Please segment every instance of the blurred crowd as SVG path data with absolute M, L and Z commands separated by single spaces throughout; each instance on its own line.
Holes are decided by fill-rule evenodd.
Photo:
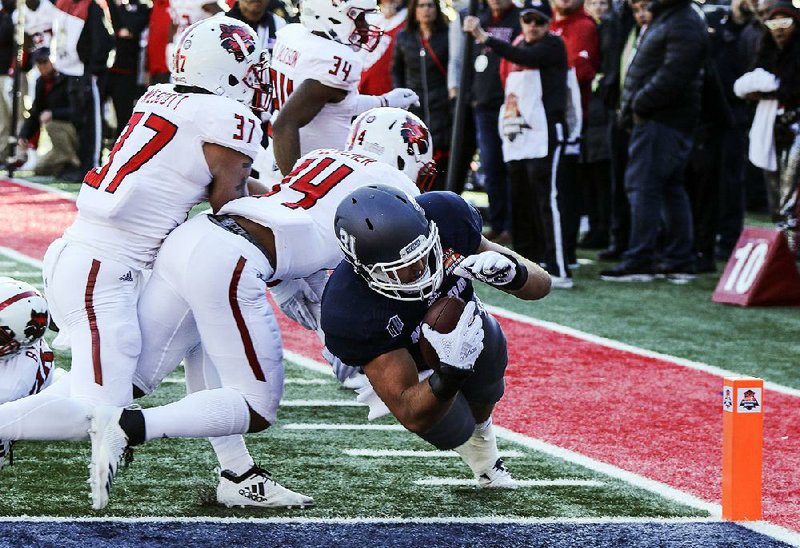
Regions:
M 469 16 L 467 3 L 433 0 L 381 0 L 375 17 L 385 31 L 378 47 L 365 55 L 359 92 L 377 96 L 398 87 L 412 88 L 420 97 L 420 106 L 411 108 L 430 127 L 439 174 L 434 189 L 444 189 L 449 178 L 459 193 L 466 185 L 484 189 L 490 199 L 486 215 L 490 239 L 508 245 L 548 269 L 556 287 L 571 288 L 577 248 L 600 249 L 599 259 L 619 261 L 601 274 L 609 281 L 646 281 L 660 275 L 681 283 L 701 272 L 714 272 L 716 260 L 727 260 L 741 231 L 746 210 L 767 211 L 775 223 L 796 228 L 800 166 L 800 9 L 789 0 L 732 0 L 731 5 L 701 4 L 688 0 L 574 0 L 481 0 L 476 16 Z M 0 161 L 78 182 L 122 132 L 136 101 L 149 84 L 168 82 L 172 43 L 188 25 L 222 11 L 251 25 L 268 48 L 283 25 L 297 20 L 298 7 L 287 0 L 92 0 L 26 0 L 3 0 L 0 28 Z M 17 67 L 23 74 L 21 90 L 27 99 L 12 121 L 11 81 Z M 454 114 L 462 78 L 469 78 L 461 93 L 467 112 L 454 134 Z M 16 59 L 12 38 L 18 21 L 25 29 L 22 63 Z M 36 154 L 43 132 L 51 143 L 46 154 Z M 6 147 L 13 123 L 18 124 L 17 141 Z M 449 160 L 453 148 L 465 151 L 457 162 Z

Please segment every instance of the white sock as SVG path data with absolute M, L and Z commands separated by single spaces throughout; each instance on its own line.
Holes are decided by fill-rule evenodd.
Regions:
M 86 401 L 72 398 L 46 390 L 40 393 L 0 405 L 0 439 L 19 440 L 69 440 L 80 441 L 89 439 L 88 432 L 92 405 Z
M 486 421 L 479 423 L 477 423 L 475 428 L 475 432 L 482 432 L 486 429 L 492 425 L 492 417 L 490 416 Z
M 248 406 L 243 396 L 232 388 L 219 388 L 211 390 L 204 390 L 190 394 L 178 401 L 167 405 L 142 410 L 145 421 L 146 441 L 163 437 L 178 438 L 219 437 L 245 433 L 249 426 L 250 415 Z
M 213 438 L 208 438 L 216 454 L 222 470 L 229 470 L 239 477 L 254 466 L 254 462 L 246 447 L 243 436 L 239 435 L 228 436 Z

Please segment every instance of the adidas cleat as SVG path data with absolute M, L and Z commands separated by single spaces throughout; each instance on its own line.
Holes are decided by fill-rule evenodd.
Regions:
M 485 471 L 477 475 L 477 480 L 480 488 L 487 489 L 517 489 L 518 485 L 505 465 L 502 459 L 498 458 L 494 465 Z
M 89 432 L 92 446 L 92 459 L 89 466 L 90 472 L 89 482 L 91 491 L 92 508 L 96 510 L 103 509 L 107 505 L 114 477 L 118 470 L 119 465 L 128 447 L 128 438 L 118 422 L 123 409 L 110 406 L 99 406 L 94 409 Z
M 237 478 L 230 470 L 223 470 L 220 474 L 219 483 L 217 487 L 217 501 L 227 507 L 294 508 L 306 508 L 314 505 L 313 498 L 290 490 L 282 486 L 274 480 L 269 472 L 255 465 L 249 470 Z

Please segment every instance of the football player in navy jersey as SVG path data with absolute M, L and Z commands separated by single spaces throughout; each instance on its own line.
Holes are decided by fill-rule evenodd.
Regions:
M 333 224 L 346 260 L 339 264 L 326 286 L 322 302 L 322 323 L 327 350 L 347 364 L 362 368 L 377 395 L 402 425 L 441 450 L 455 449 L 471 469 L 481 487 L 514 489 L 517 485 L 499 457 L 491 420 L 492 410 L 504 393 L 504 373 L 507 363 L 506 341 L 498 322 L 484 310 L 473 291 L 472 280 L 479 280 L 527 301 L 542 298 L 550 292 L 551 279 L 545 270 L 507 249 L 482 237 L 482 219 L 475 209 L 455 193 L 435 191 L 412 198 L 392 187 L 376 184 L 353 191 L 339 204 Z M 437 333 L 421 323 L 429 307 L 442 296 L 457 296 L 468 302 L 454 330 L 447 334 Z M 439 368 L 421 382 L 417 372 L 429 368 L 422 360 L 418 345 L 421 330 L 439 356 Z

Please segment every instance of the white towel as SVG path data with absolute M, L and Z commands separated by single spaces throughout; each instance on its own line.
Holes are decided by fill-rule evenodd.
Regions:
M 773 130 L 779 102 L 775 99 L 765 99 L 759 101 L 749 135 L 749 160 L 756 166 L 768 171 L 777 171 L 777 164 Z
M 762 68 L 757 68 L 752 71 L 746 73 L 737 79 L 734 84 L 734 92 L 738 97 L 742 98 L 752 93 L 769 93 L 778 89 L 779 85 L 779 81 L 776 76 Z

